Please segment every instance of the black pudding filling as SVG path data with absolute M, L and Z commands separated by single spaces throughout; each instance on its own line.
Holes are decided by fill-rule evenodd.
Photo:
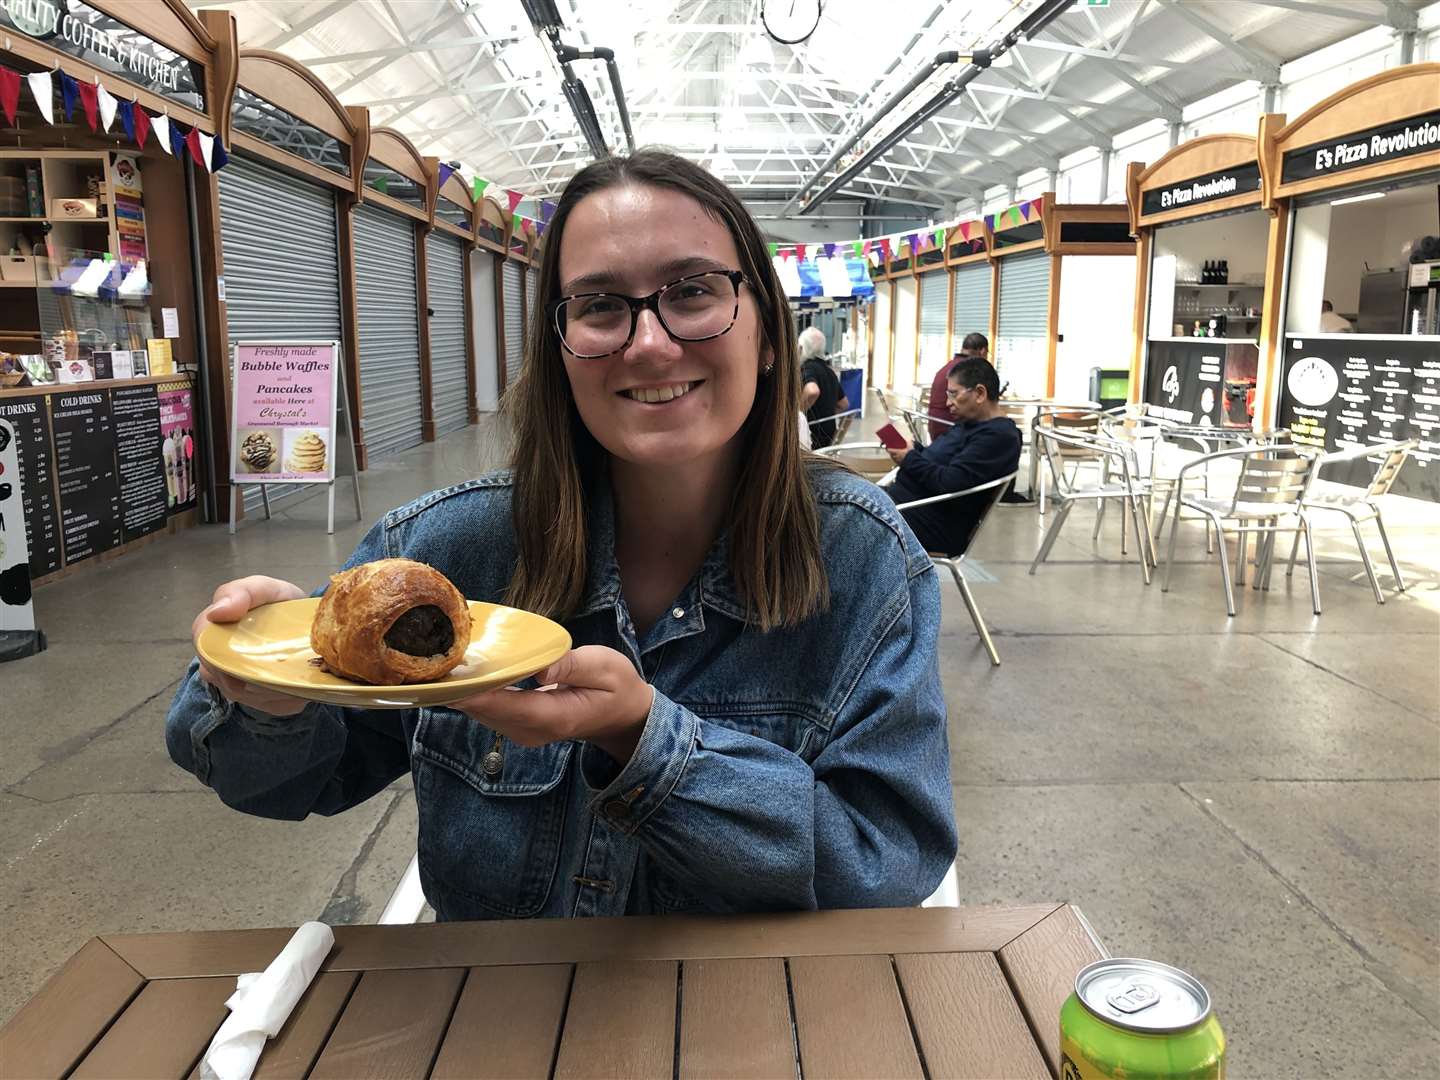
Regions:
M 431 605 L 413 607 L 396 619 L 384 636 L 385 644 L 395 650 L 415 657 L 426 657 L 444 654 L 449 651 L 455 640 L 454 630 L 451 620 L 439 607 Z

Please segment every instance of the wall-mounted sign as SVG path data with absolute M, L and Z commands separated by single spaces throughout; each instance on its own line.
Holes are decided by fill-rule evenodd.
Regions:
M 143 88 L 190 106 L 204 112 L 203 75 L 198 65 L 81 0 L 0 0 L 0 24 Z
M 1251 162 L 1156 188 L 1143 191 L 1141 198 L 1141 214 L 1146 215 L 1155 214 L 1183 207 L 1198 205 L 1233 196 L 1259 192 L 1261 180 L 1258 163 Z
M 1425 153 L 1440 150 L 1440 109 L 1420 115 L 1285 152 L 1282 163 L 1281 183 L 1286 184 Z

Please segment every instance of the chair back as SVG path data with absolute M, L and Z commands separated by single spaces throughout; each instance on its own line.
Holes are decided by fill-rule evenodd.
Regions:
M 962 556 L 969 551 L 983 528 L 991 512 L 999 502 L 1004 493 L 1018 474 L 1018 470 L 981 487 L 990 487 L 981 510 L 957 554 Z
M 1296 507 L 1306 492 L 1317 458 L 1286 448 L 1274 450 L 1261 450 L 1243 457 L 1232 503 L 1232 514 L 1244 505 L 1261 505 L 1285 513 L 1284 506 Z
M 1412 441 L 1395 446 L 1383 459 L 1366 491 L 1366 498 L 1377 498 L 1388 494 L 1396 479 L 1404 463 L 1415 443 Z
M 1058 429 L 1052 426 L 1042 426 L 1036 430 L 1057 494 L 1062 498 L 1074 495 L 1082 490 L 1067 477 L 1066 464 L 1077 460 L 1097 461 L 1109 458 L 1111 475 L 1119 475 L 1127 487 L 1141 478 L 1137 455 L 1134 447 L 1097 432 Z
M 1051 412 L 1042 415 L 1041 426 L 1050 426 L 1064 433 L 1088 435 L 1099 433 L 1104 418 L 1100 413 Z M 1099 455 L 1089 448 L 1069 443 L 1061 443 L 1060 454 L 1063 459 L 1070 462 L 1098 460 Z

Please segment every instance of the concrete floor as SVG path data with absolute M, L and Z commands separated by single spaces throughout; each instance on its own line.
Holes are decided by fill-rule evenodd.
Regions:
M 1142 586 L 1136 563 L 1120 560 L 1113 516 L 1097 549 L 1089 542 L 1092 519 L 1076 511 L 1049 562 L 1032 578 L 1025 573 L 1044 524 L 1032 507 L 1001 507 L 975 552 L 975 594 L 994 631 L 1005 666 L 991 670 L 952 585 L 945 586 L 942 668 L 950 709 L 963 902 L 1071 901 L 1081 907 L 1113 954 L 1149 956 L 1187 968 L 1209 986 L 1231 1042 L 1231 1076 L 1433 1076 L 1440 1053 L 1440 569 L 1433 509 L 1400 504 L 1393 536 L 1412 589 L 1377 608 L 1362 579 L 1349 531 L 1321 534 L 1323 617 L 1312 617 L 1304 574 L 1266 594 L 1244 590 L 1237 619 L 1225 616 L 1217 570 L 1197 529 L 1185 538 L 1172 592 Z M 258 570 L 314 586 L 347 555 L 365 526 L 344 521 L 327 537 L 319 499 L 228 534 L 221 526 L 196 529 L 38 591 L 36 608 L 52 645 L 43 655 L 0 667 L 0 921 L 0 1022 L 9 1016 L 86 939 L 99 932 L 278 926 L 318 917 L 335 923 L 374 921 L 415 846 L 414 800 L 404 782 L 341 818 L 275 823 L 235 814 L 167 760 L 161 736 L 163 715 L 190 651 L 188 624 L 220 580 Z M 475 474 L 503 455 L 503 435 L 490 423 L 380 464 L 364 477 L 367 523 L 414 494 Z

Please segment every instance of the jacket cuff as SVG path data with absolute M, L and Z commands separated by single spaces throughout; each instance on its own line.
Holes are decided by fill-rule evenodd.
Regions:
M 657 810 L 677 785 L 693 753 L 699 730 L 699 719 L 694 713 L 672 701 L 656 690 L 640 739 L 628 763 L 616 774 L 614 761 L 599 748 L 587 743 L 583 746 L 580 760 L 582 777 L 591 793 L 590 809 L 619 831 L 631 836 Z

